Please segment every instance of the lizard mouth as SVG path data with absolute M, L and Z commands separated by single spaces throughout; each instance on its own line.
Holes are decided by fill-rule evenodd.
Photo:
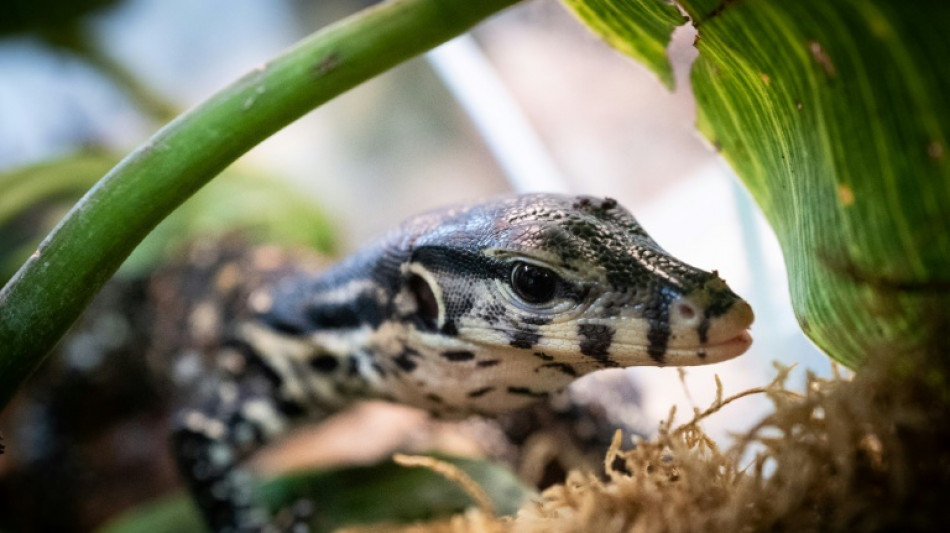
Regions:
M 753 340 L 750 331 L 746 330 L 733 337 L 724 341 L 714 344 L 705 346 L 706 358 L 714 355 L 718 356 L 719 360 L 726 359 L 740 355 L 746 351 L 751 345 Z
M 666 354 L 667 364 L 678 366 L 700 365 L 718 362 L 734 358 L 746 352 L 753 342 L 752 336 L 748 330 L 744 330 L 733 336 L 717 342 L 687 346 L 668 347 Z

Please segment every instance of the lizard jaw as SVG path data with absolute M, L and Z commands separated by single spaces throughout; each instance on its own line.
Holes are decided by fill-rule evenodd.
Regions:
M 691 366 L 702 365 L 724 361 L 734 358 L 746 352 L 753 342 L 752 336 L 748 330 L 744 330 L 735 336 L 719 342 L 685 347 L 668 348 L 665 356 L 669 365 L 678 366 Z

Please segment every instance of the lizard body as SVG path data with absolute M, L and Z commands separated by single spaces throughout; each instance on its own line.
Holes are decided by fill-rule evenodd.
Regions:
M 715 274 L 701 271 L 671 257 L 650 238 L 629 212 L 610 199 L 537 194 L 506 197 L 483 203 L 452 207 L 415 216 L 376 242 L 321 274 L 288 275 L 273 287 L 256 291 L 248 300 L 254 315 L 234 325 L 218 356 L 219 376 L 196 406 L 178 415 L 174 443 L 179 465 L 210 525 L 217 531 L 251 531 L 263 529 L 267 517 L 254 506 L 238 463 L 300 420 L 320 418 L 358 400 L 376 398 L 417 406 L 445 418 L 503 413 L 558 393 L 578 377 L 598 369 L 639 365 L 692 365 L 718 362 L 742 354 L 752 341 L 747 331 L 753 320 L 752 309 Z

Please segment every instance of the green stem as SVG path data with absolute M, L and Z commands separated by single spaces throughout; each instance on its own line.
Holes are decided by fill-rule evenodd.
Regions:
M 171 122 L 123 160 L 83 197 L 0 293 L 0 407 L 8 402 L 18 386 L 41 362 L 125 258 L 158 222 L 247 150 L 308 111 L 364 81 L 463 32 L 481 20 L 520 0 L 395 0 L 368 9 L 320 31 Z

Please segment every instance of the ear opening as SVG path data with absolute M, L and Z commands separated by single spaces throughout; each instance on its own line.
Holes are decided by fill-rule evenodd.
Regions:
M 408 281 L 408 288 L 416 303 L 417 313 L 426 327 L 430 329 L 435 330 L 437 326 L 439 311 L 439 306 L 434 292 L 428 281 L 422 276 L 414 272 L 410 274 Z

